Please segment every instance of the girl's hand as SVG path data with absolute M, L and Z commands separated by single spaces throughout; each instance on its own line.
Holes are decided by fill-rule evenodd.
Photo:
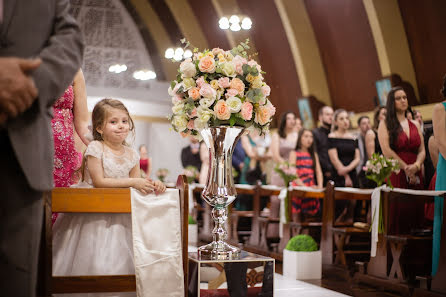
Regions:
M 322 189 L 322 185 L 312 185 L 311 188 L 318 189 Z
M 344 176 L 345 178 L 345 187 L 352 187 L 353 185 L 352 181 L 349 175 L 348 174 Z
M 348 171 L 346 167 L 344 166 L 340 167 L 337 171 L 337 172 L 339 176 L 343 176 L 347 175 Z
M 166 187 L 161 181 L 157 180 L 156 180 L 154 181 L 153 182 L 153 186 L 154 184 L 156 194 L 160 194 L 165 192 L 166 188 Z
M 293 182 L 297 185 L 295 186 L 305 186 L 305 184 L 301 181 L 303 180 L 297 179 Z
M 151 181 L 147 179 L 143 178 L 135 178 L 134 181 L 133 187 L 138 190 L 144 194 L 147 194 L 152 192 L 155 191 L 155 187 Z

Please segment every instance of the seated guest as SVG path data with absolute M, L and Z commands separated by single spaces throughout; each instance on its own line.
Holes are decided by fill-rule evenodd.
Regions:
M 290 152 L 289 161 L 291 165 L 295 165 L 297 178 L 292 184 L 295 186 L 307 186 L 321 189 L 323 186 L 323 177 L 318 156 L 314 149 L 314 139 L 312 131 L 306 129 L 302 129 L 299 134 L 298 141 L 296 147 L 296 149 Z M 292 197 L 292 211 L 293 221 L 301 221 L 301 215 L 306 214 L 313 215 L 317 214 L 320 209 L 320 199 Z
M 333 180 L 336 187 L 358 187 L 358 182 L 355 168 L 359 163 L 360 159 L 360 155 L 358 147 L 358 143 L 353 134 L 349 133 L 348 131 L 350 124 L 348 113 L 343 109 L 339 109 L 334 112 L 332 132 L 329 134 L 328 143 L 329 147 L 328 152 L 330 160 L 334 167 L 333 174 Z M 353 221 L 354 210 L 356 205 L 355 201 L 343 201 L 337 203 L 335 213 L 338 221 Z
M 313 129 L 313 133 L 317 152 L 320 162 L 321 167 L 323 174 L 324 180 L 323 185 L 325 186 L 328 181 L 332 178 L 333 167 L 330 161 L 328 154 L 328 136 L 330 132 L 333 119 L 333 109 L 328 106 L 323 106 L 319 111 L 319 117 L 320 127 Z
M 189 138 L 190 144 L 182 149 L 181 154 L 181 160 L 183 168 L 185 168 L 188 166 L 193 166 L 197 168 L 198 171 L 199 169 L 200 171 L 202 162 L 200 158 L 200 145 L 199 141 L 195 138 L 191 136 Z

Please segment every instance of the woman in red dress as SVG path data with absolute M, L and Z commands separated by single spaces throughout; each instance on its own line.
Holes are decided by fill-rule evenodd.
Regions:
M 399 174 L 393 173 L 390 178 L 391 183 L 395 188 L 418 189 L 423 189 L 423 179 L 421 171 L 421 166 L 424 162 L 425 154 L 423 135 L 418 122 L 407 119 L 405 115 L 408 108 L 407 96 L 402 87 L 395 87 L 389 92 L 387 102 L 387 115 L 385 121 L 380 122 L 378 130 L 378 136 L 384 157 L 398 159 L 401 170 Z M 423 211 L 424 207 L 419 207 L 414 203 L 395 201 L 390 206 L 391 221 L 390 224 L 390 232 L 409 233 L 412 229 L 421 227 L 420 224 L 423 220 Z

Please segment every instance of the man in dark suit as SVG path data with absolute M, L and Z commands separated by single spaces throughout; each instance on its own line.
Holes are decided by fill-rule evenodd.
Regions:
M 43 212 L 42 193 L 50 190 L 53 186 L 52 174 L 53 164 L 53 138 L 51 129 L 52 105 L 62 94 L 74 77 L 81 65 L 83 53 L 83 43 L 79 28 L 74 19 L 69 15 L 69 0 L 0 0 L 0 77 L 0 237 L 0 296 L 35 296 L 38 256 L 42 225 Z
M 324 181 L 323 182 L 324 186 L 332 177 L 333 167 L 329 158 L 328 153 L 329 146 L 328 145 L 328 136 L 330 132 L 333 119 L 333 109 L 329 106 L 323 106 L 319 111 L 319 117 L 320 127 L 313 129 L 314 139 L 321 167 L 323 174 Z

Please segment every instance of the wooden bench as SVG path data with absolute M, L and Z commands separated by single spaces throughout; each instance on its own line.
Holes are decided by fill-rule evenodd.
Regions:
M 130 189 L 126 188 L 55 188 L 52 192 L 44 194 L 44 206 L 45 210 L 44 221 L 44 235 L 45 239 L 42 243 L 41 251 L 42 250 L 40 262 L 42 267 L 39 277 L 41 285 L 40 291 L 40 295 L 45 296 L 50 296 L 57 293 L 82 293 L 105 292 L 131 292 L 136 290 L 135 275 L 105 275 L 83 276 L 52 276 L 52 227 L 51 216 L 52 212 L 81 213 L 131 213 Z M 182 235 L 182 253 L 184 277 L 184 288 L 185 296 L 187 296 L 188 255 L 187 251 L 188 247 L 188 186 L 186 176 L 180 175 L 177 182 L 177 187 L 180 193 L 180 199 Z

